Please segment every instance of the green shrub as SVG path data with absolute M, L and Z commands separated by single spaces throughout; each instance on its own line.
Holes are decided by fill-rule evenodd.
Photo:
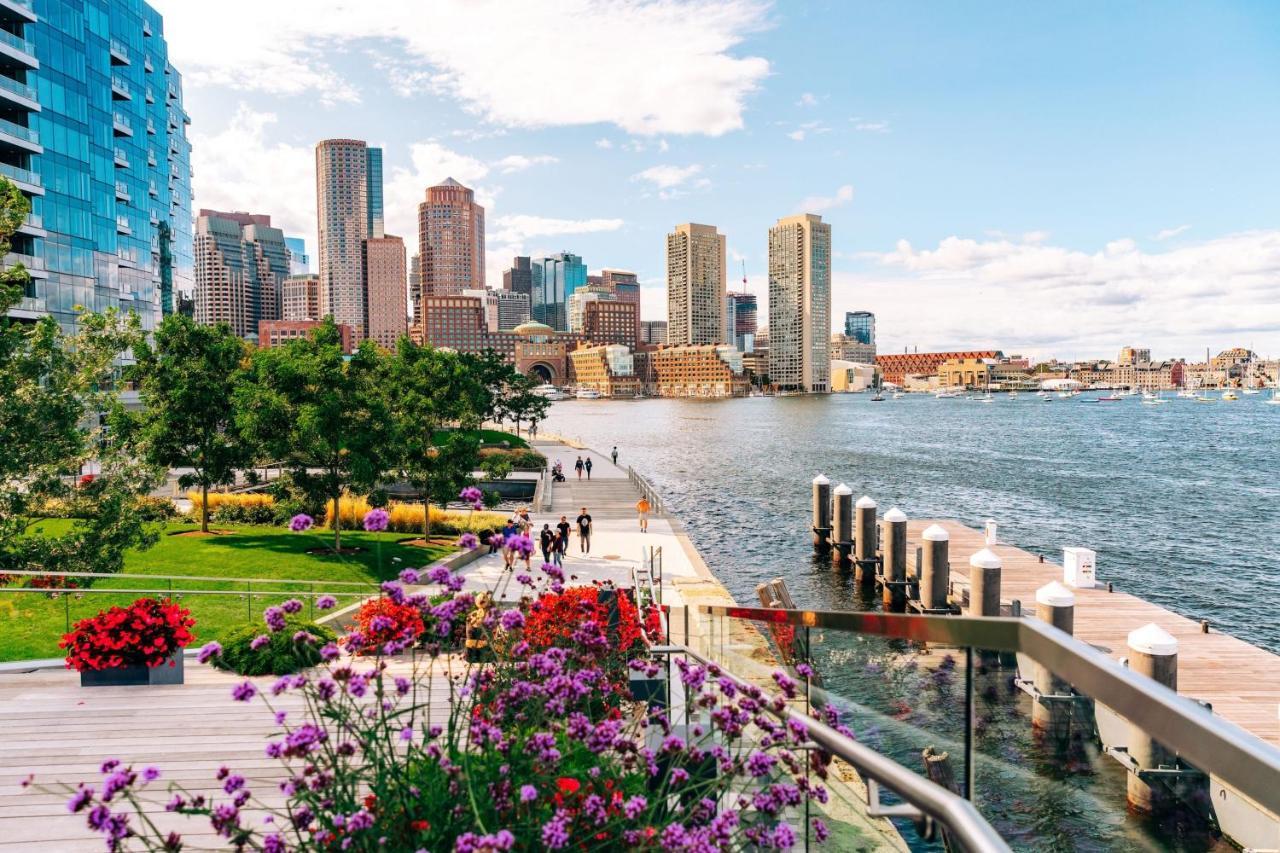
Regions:
M 218 523 L 268 525 L 275 522 L 277 512 L 274 504 L 223 504 L 216 507 L 211 515 L 211 519 Z
M 166 498 L 151 496 L 139 496 L 137 500 L 137 513 L 144 521 L 163 521 L 176 518 L 179 514 L 172 501 Z
M 246 676 L 279 675 L 291 674 L 320 663 L 319 648 L 336 638 L 332 629 L 303 620 L 287 619 L 284 631 L 271 633 L 261 621 L 241 624 L 228 629 L 221 640 L 222 654 L 212 659 L 212 663 L 218 668 Z M 293 636 L 299 631 L 306 631 L 317 639 L 313 642 L 294 642 Z M 256 650 L 250 647 L 256 637 L 266 634 L 269 638 L 268 644 Z

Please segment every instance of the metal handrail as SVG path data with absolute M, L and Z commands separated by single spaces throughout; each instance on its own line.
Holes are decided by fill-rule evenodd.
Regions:
M 944 827 L 964 851 L 1007 851 L 1011 849 L 971 802 L 905 768 L 889 757 L 838 732 L 823 722 L 782 703 L 780 708 L 770 701 L 764 701 L 761 706 L 784 722 L 793 721 L 804 727 L 810 740 L 824 750 L 846 762 L 861 774 L 890 790 Z M 714 665 L 741 689 L 757 686 L 728 671 L 720 664 L 685 646 L 654 647 L 656 653 L 679 653 L 693 658 L 705 665 Z M 722 611 L 736 609 L 701 606 L 703 612 Z
M 1196 702 L 1122 666 L 1093 647 L 1039 620 L 989 617 L 940 616 L 713 606 L 699 606 L 703 614 L 812 628 L 825 628 L 884 637 L 989 650 L 1024 653 L 1076 688 L 1082 694 L 1105 705 L 1127 720 L 1138 722 L 1151 737 L 1179 753 L 1201 771 L 1214 774 L 1273 813 L 1280 814 L 1280 749 L 1213 713 Z
M 182 575 L 182 576 L 135 573 L 111 573 L 5 570 L 0 573 L 6 576 L 33 577 L 77 577 L 98 579 L 143 578 L 150 580 L 212 581 L 242 584 L 304 584 L 311 585 L 322 583 L 331 586 L 355 586 L 368 588 L 377 586 L 375 582 L 341 581 L 334 581 L 311 579 L 294 579 L 250 578 Z
M 656 491 L 643 475 L 639 474 L 633 467 L 628 466 L 627 470 L 629 479 L 633 485 L 640 489 L 643 495 L 649 502 L 654 513 L 659 514 L 663 512 L 662 502 Z

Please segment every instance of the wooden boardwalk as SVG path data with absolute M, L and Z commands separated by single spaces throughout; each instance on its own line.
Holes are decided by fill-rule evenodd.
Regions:
M 1276 746 L 1280 744 L 1280 656 L 1215 630 L 1203 634 L 1199 623 L 1124 591 L 1109 592 L 1103 588 L 1075 590 L 1074 636 L 1101 649 L 1115 659 L 1127 656 L 1127 633 L 1148 623 L 1156 624 L 1178 640 L 1178 693 L 1211 704 L 1214 713 Z M 998 545 L 991 548 L 1002 558 L 1001 595 L 1004 600 L 1021 600 L 1024 614 L 1035 614 L 1035 591 L 1051 581 L 1063 581 L 1062 567 L 1011 545 Z M 986 546 L 983 533 L 953 520 L 917 520 L 908 523 L 908 564 L 914 572 L 914 550 L 920 543 L 920 533 L 932 523 L 942 525 L 950 534 L 949 556 L 951 579 L 968 578 L 970 556 Z

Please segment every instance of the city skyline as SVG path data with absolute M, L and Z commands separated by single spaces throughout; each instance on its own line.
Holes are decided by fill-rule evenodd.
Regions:
M 425 187 L 451 176 L 474 189 L 488 214 L 488 285 L 515 255 L 581 254 L 591 268 L 622 266 L 640 274 L 644 317 L 665 316 L 663 236 L 674 222 L 712 222 L 727 236 L 732 277 L 746 264 L 749 287 L 766 311 L 766 230 L 778 217 L 808 209 L 833 224 L 833 317 L 855 307 L 878 314 L 882 351 L 999 345 L 1041 355 L 1086 357 L 1139 333 L 1162 354 L 1184 354 L 1246 342 L 1269 356 L 1280 353 L 1280 300 L 1273 298 L 1280 269 L 1280 176 L 1266 146 L 1280 128 L 1277 86 L 1275 10 L 1240 4 L 1170 16 L 1153 8 L 1019 11 L 1002 4 L 954 6 L 921 21 L 905 10 L 857 5 L 817 8 L 754 2 L 717 3 L 718 14 L 661 15 L 658 3 L 570 4 L 521 10 L 496 43 L 476 37 L 493 29 L 463 5 L 442 4 L 427 29 L 412 4 L 386 3 L 378 15 L 354 19 L 329 2 L 252 8 L 253 33 L 241 33 L 233 8 L 159 1 L 189 92 L 199 206 L 270 211 L 288 234 L 310 234 L 309 152 L 317 139 L 355 134 L 384 149 L 387 231 L 412 235 L 406 224 Z M 541 34 L 570 14 L 590 36 L 575 62 L 529 61 Z M 654 54 L 663 55 L 662 75 L 652 76 Z M 1106 60 L 1080 66 L 1084 53 Z M 588 72 L 599 84 L 583 92 Z

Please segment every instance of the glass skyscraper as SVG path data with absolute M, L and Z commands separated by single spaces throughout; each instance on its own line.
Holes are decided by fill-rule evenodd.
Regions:
M 145 329 L 154 328 L 162 315 L 173 311 L 179 294 L 191 292 L 193 281 L 190 148 L 179 73 L 169 64 L 161 16 L 142 0 L 7 0 L 0 4 L 0 173 L 14 181 L 32 201 L 32 215 L 16 235 L 6 265 L 22 260 L 34 277 L 26 299 L 11 313 L 32 318 L 49 314 L 70 330 L 80 309 L 102 311 L 112 307 L 139 313 Z
M 568 300 L 578 288 L 587 286 L 587 269 L 580 256 L 565 252 L 553 256 L 531 260 L 531 319 L 547 325 L 558 331 L 568 331 Z
M 385 237 L 385 227 L 383 189 L 383 161 L 381 148 L 366 148 L 366 165 L 367 233 L 369 237 L 379 239 Z
M 872 312 L 864 311 L 845 312 L 845 333 L 846 337 L 861 344 L 875 345 L 875 317 Z

